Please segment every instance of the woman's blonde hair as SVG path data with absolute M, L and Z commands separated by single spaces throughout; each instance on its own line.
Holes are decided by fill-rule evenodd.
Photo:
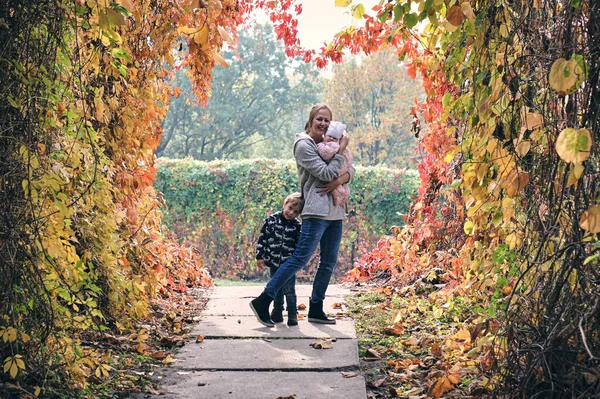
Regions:
M 333 114 L 331 109 L 328 105 L 321 103 L 314 105 L 311 109 L 309 113 L 309 117 L 305 125 L 305 132 L 308 133 L 314 119 L 316 115 L 320 110 L 325 109 L 330 113 L 330 119 L 333 119 Z

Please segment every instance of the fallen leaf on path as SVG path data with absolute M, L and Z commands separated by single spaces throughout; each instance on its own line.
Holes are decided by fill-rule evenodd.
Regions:
M 196 343 L 199 343 L 204 341 L 204 336 L 197 336 L 196 341 Z
M 302 303 L 298 305 L 297 308 L 299 310 L 306 310 L 307 306 L 303 303 Z
M 335 302 L 332 306 L 334 309 L 341 309 L 342 307 L 342 303 Z
M 177 360 L 173 358 L 170 355 L 166 357 L 162 362 L 164 364 L 169 364 L 177 362 Z
M 325 339 L 321 340 L 315 341 L 308 345 L 316 349 L 331 349 L 333 346 L 333 340 L 331 339 Z
M 341 375 L 345 378 L 352 378 L 360 375 L 359 374 L 358 372 L 341 372 Z
M 157 390 L 149 384 L 144 387 L 143 392 L 152 393 L 150 394 L 156 395 L 160 395 L 161 393 L 161 392 Z

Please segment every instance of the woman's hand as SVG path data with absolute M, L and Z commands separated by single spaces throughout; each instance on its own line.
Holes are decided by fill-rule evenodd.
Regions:
M 347 183 L 350 179 L 350 175 L 347 171 L 345 174 L 335 179 L 330 182 L 326 183 L 322 186 L 317 187 L 317 192 L 322 196 L 326 195 L 334 190 L 341 185 Z
M 349 144 L 349 138 L 348 134 L 344 131 L 341 138 L 340 137 L 338 154 L 342 154 Z
M 343 183 L 339 183 L 340 178 L 337 178 L 333 180 L 327 183 L 326 183 L 322 186 L 317 187 L 317 193 L 318 193 L 322 196 L 327 195 L 327 194 L 332 192 Z

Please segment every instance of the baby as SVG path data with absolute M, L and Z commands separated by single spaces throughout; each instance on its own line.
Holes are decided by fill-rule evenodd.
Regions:
M 326 162 L 332 159 L 339 149 L 339 142 L 347 126 L 337 121 L 332 121 L 330 124 L 328 129 L 322 142 L 317 145 L 319 154 Z M 336 205 L 345 205 L 348 201 L 350 193 L 348 184 L 344 184 L 337 187 L 332 193 L 335 206 Z M 345 149 L 342 155 L 345 159 L 345 161 L 340 170 L 338 176 L 345 174 L 352 163 L 353 158 L 349 149 Z

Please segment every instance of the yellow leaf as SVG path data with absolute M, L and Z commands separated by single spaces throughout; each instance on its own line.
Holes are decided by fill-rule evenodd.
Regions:
M 184 34 L 189 35 L 194 34 L 197 32 L 197 28 L 185 26 L 182 26 L 178 28 L 178 33 L 180 34 Z
M 39 397 L 39 396 L 41 392 L 41 388 L 38 386 L 35 387 L 34 395 L 37 397 Z
M 338 7 L 346 7 L 352 3 L 352 0 L 335 0 L 335 6 Z
M 577 163 L 573 164 L 573 171 L 574 177 L 578 180 L 581 176 L 583 174 L 584 168 L 582 164 L 580 163 Z
M 472 221 L 468 220 L 467 220 L 464 225 L 464 233 L 470 236 L 474 235 L 476 228 L 475 224 Z
M 584 128 L 576 130 L 572 128 L 567 128 L 560 132 L 555 145 L 556 150 L 561 159 L 570 163 L 580 163 L 584 161 L 589 157 L 592 144 L 592 139 L 590 131 Z
M 529 151 L 531 147 L 531 141 L 529 140 L 524 140 L 515 145 L 515 151 L 520 157 L 524 157 Z
M 207 26 L 205 25 L 199 30 L 195 33 L 193 38 L 194 42 L 203 47 L 208 43 L 208 38 L 209 30 Z
M 471 339 L 471 334 L 468 329 L 464 328 L 462 328 L 455 334 L 453 336 L 455 339 L 463 341 L 470 341 Z
M 366 11 L 364 5 L 362 4 L 358 4 L 355 8 L 354 6 L 353 18 L 358 19 L 362 19 L 362 18 Z
M 521 242 L 521 240 L 517 234 L 515 233 L 510 233 L 505 239 L 505 241 L 508 245 L 510 250 L 514 250 Z
M 600 233 L 600 205 L 593 205 L 587 210 L 582 214 L 580 221 L 580 227 L 584 230 L 588 231 L 592 233 Z
M 551 87 L 555 90 L 560 93 L 570 94 L 577 89 L 577 83 L 579 80 L 579 75 L 583 75 L 585 69 L 581 68 L 578 68 L 578 64 L 576 60 L 572 59 L 567 61 L 565 58 L 560 58 L 555 60 L 550 69 L 549 80 Z
M 13 379 L 17 376 L 18 372 L 18 368 L 16 362 L 11 362 L 10 370 L 10 374 Z

